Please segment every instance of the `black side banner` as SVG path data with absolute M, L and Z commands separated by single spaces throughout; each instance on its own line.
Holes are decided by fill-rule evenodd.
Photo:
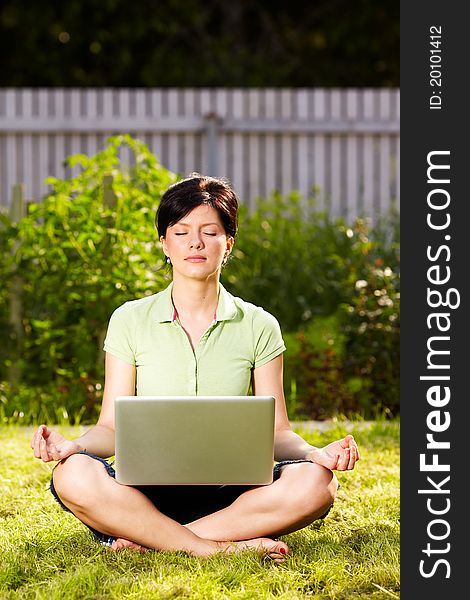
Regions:
M 470 201 L 467 180 L 470 176 L 469 77 L 468 21 L 464 15 L 465 3 L 429 1 L 424 3 L 401 1 L 401 272 L 402 293 L 401 314 L 401 569 L 402 599 L 460 598 L 469 596 L 467 581 L 470 570 L 468 558 L 469 516 L 468 484 L 470 404 L 467 379 L 470 371 L 468 296 L 469 288 L 470 231 L 468 212 Z

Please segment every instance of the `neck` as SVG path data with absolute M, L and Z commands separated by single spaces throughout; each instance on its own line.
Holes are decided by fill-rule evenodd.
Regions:
M 177 277 L 173 279 L 172 297 L 173 303 L 179 315 L 182 316 L 189 314 L 195 317 L 199 316 L 203 317 L 210 312 L 211 318 L 218 304 L 219 286 L 219 278 L 217 277 L 202 281 L 196 280 L 188 280 L 182 281 Z

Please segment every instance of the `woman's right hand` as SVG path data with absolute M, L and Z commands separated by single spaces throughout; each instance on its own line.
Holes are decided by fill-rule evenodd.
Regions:
M 82 451 L 79 445 L 76 441 L 67 439 L 60 434 L 50 429 L 45 425 L 40 425 L 36 431 L 31 442 L 31 447 L 34 451 L 34 456 L 44 462 L 57 461 L 61 460 L 73 454 Z

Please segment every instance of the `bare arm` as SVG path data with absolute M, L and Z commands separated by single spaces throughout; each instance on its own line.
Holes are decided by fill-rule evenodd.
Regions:
M 101 410 L 97 424 L 92 427 L 78 438 L 70 440 L 50 429 L 46 425 L 42 425 L 36 430 L 31 444 L 35 457 L 39 458 L 46 462 L 60 460 L 80 451 L 85 451 L 104 458 L 114 455 L 115 449 L 114 416 L 114 402 L 116 397 L 120 395 L 135 395 L 135 367 L 111 355 L 106 352 L 105 363 L 105 385 Z
M 275 448 L 274 457 L 276 461 L 288 460 L 305 459 L 321 465 L 330 469 L 343 471 L 353 469 L 356 462 L 360 457 L 358 448 L 353 436 L 349 435 L 322 448 L 317 448 L 309 444 L 299 435 L 292 431 L 288 418 L 283 387 L 283 356 L 280 355 L 264 365 L 253 370 L 253 392 L 257 395 L 272 395 L 276 398 L 275 411 Z
M 275 408 L 275 460 L 304 459 L 309 451 L 314 448 L 301 437 L 292 430 L 288 418 L 286 407 L 283 385 L 283 356 L 282 354 L 265 364 L 253 370 L 253 393 L 256 395 L 265 395 L 274 396 L 276 401 Z
M 108 457 L 114 455 L 115 447 L 114 402 L 116 397 L 122 395 L 135 395 L 135 366 L 129 364 L 106 352 L 105 359 L 105 383 L 102 406 L 99 418 L 97 424 L 81 436 L 77 441 L 84 450 L 95 455 L 103 457 Z

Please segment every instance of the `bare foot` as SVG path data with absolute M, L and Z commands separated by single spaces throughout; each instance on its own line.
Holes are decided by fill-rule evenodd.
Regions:
M 210 542 L 210 549 L 200 553 L 195 553 L 195 555 L 206 556 L 215 552 L 220 551 L 231 553 L 238 553 L 246 550 L 255 549 L 261 556 L 267 556 L 276 562 L 281 563 L 286 560 L 289 549 L 285 543 L 267 538 L 256 538 L 247 540 L 230 542 Z M 127 548 L 133 550 L 143 553 L 150 549 L 133 542 L 122 538 L 117 538 L 113 543 L 110 548 L 115 551 L 119 551 Z
M 269 539 L 271 538 L 256 538 L 252 539 L 232 542 L 219 542 L 220 545 L 225 552 L 240 552 L 245 550 L 254 549 L 263 556 L 267 556 L 275 561 L 280 563 L 285 561 L 289 552 L 288 545 L 280 541 Z
M 111 549 L 117 551 L 122 550 L 126 548 L 138 551 L 143 553 L 147 551 L 148 549 L 140 545 L 128 540 L 121 538 L 117 538 L 111 546 Z

